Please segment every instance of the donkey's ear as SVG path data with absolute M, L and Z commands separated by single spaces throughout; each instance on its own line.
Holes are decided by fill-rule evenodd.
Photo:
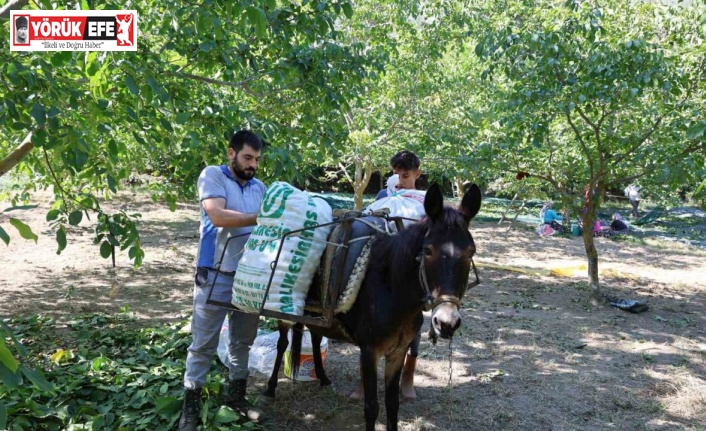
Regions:
M 482 197 L 480 188 L 476 184 L 472 184 L 465 194 L 462 200 L 460 208 L 463 213 L 465 219 L 468 223 L 476 216 L 479 211 L 481 204 Z
M 425 211 L 428 217 L 433 221 L 438 219 L 443 213 L 443 196 L 440 188 L 436 182 L 431 185 L 425 196 L 424 205 Z

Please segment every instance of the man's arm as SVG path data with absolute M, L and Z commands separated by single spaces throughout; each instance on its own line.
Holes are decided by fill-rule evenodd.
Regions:
M 256 224 L 257 213 L 244 213 L 228 209 L 225 208 L 226 202 L 224 198 L 207 198 L 201 202 L 212 223 L 217 227 L 223 227 L 227 228 L 252 226 Z

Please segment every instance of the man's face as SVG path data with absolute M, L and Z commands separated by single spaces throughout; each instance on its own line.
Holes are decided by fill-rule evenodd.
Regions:
M 399 176 L 399 181 L 395 188 L 400 189 L 415 189 L 415 182 L 419 177 L 421 173 L 419 169 L 415 169 L 407 170 L 399 168 L 394 168 L 393 172 Z
M 17 36 L 19 39 L 26 40 L 28 28 L 26 27 L 20 27 L 16 29 L 17 35 Z
M 228 157 L 230 162 L 230 166 L 237 178 L 246 181 L 251 179 L 255 176 L 261 155 L 261 151 L 254 150 L 254 149 L 246 144 L 237 154 L 234 149 L 230 148 L 228 150 Z

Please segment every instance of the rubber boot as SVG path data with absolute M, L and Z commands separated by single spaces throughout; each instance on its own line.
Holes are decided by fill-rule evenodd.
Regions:
M 400 392 L 403 398 L 410 400 L 415 400 L 417 397 L 416 392 L 414 386 L 414 375 L 416 366 L 417 358 L 407 354 L 405 360 L 403 367 L 400 383 Z
M 349 395 L 349 399 L 354 400 L 363 400 L 364 398 L 364 391 L 363 384 L 362 380 L 360 380 L 358 386 L 354 392 Z
M 201 401 L 201 388 L 197 388 L 195 389 L 185 389 L 182 413 L 179 423 L 178 431 L 196 431 L 200 423 Z
M 246 398 L 247 379 L 239 379 L 237 380 L 230 380 L 228 388 L 228 400 L 227 405 L 251 421 L 257 423 L 264 421 L 264 412 L 261 410 L 253 406 Z
M 355 391 L 349 395 L 349 399 L 352 400 L 363 400 L 364 398 L 364 389 L 362 379 L 362 367 L 359 363 L 359 376 L 360 378 L 359 383 Z

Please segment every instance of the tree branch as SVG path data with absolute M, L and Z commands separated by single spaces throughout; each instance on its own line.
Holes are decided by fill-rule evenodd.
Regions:
M 32 132 L 30 132 L 25 138 L 20 145 L 7 156 L 2 160 L 0 162 L 0 177 L 1 177 L 8 172 L 22 160 L 34 147 L 31 142 Z
M 612 160 L 612 164 L 615 166 L 619 165 L 625 159 L 633 154 L 657 129 L 661 123 L 664 116 L 660 115 L 653 125 L 651 126 L 649 130 L 644 133 L 637 141 L 634 145 L 630 147 L 627 151 L 620 156 Z
M 580 132 L 574 123 L 568 111 L 566 113 L 567 120 L 574 131 L 585 154 L 589 165 L 590 173 L 591 171 L 591 177 L 595 176 L 594 175 L 594 165 L 591 157 L 590 156 L 589 150 L 580 133 Z
M 599 166 L 604 166 L 604 157 L 601 138 L 600 133 L 600 129 L 599 125 L 602 120 L 603 119 L 599 120 L 598 124 L 591 121 L 591 119 L 585 114 L 581 108 L 577 106 L 576 109 L 579 114 L 583 119 L 593 130 L 595 136 L 598 156 L 599 158 Z
M 9 0 L 5 5 L 0 8 L 0 18 L 9 19 L 11 10 L 23 9 L 29 2 L 29 0 Z
M 346 178 L 350 183 L 352 185 L 356 184 L 355 183 L 351 178 L 342 162 L 339 162 L 338 165 Z

